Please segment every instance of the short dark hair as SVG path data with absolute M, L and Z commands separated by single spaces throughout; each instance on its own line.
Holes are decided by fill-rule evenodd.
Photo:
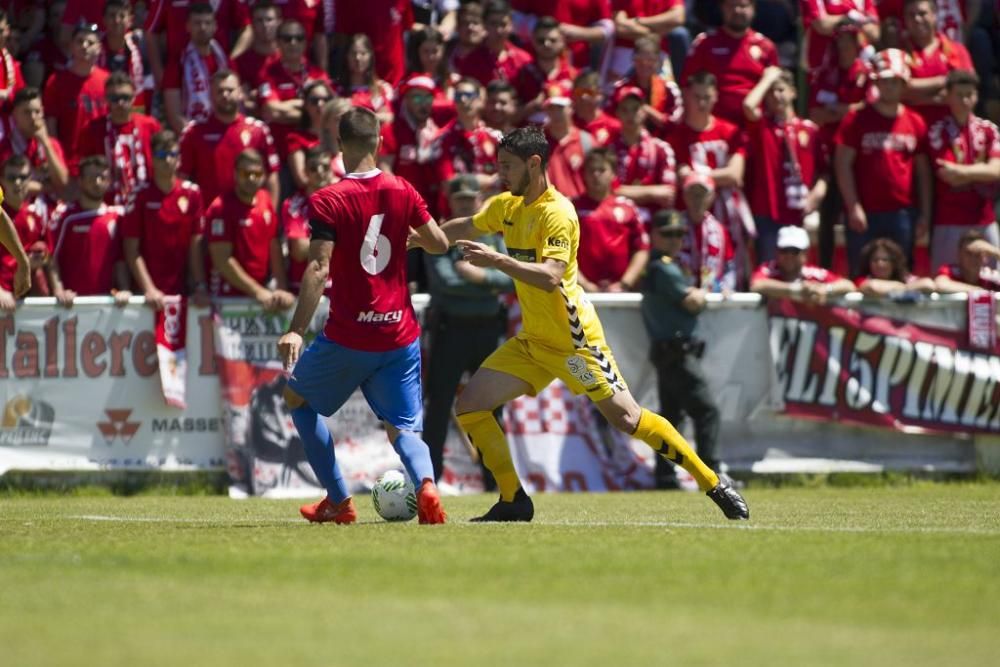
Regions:
M 602 162 L 606 164 L 614 171 L 617 169 L 617 157 L 615 153 L 612 149 L 605 147 L 599 147 L 591 150 L 586 156 L 583 163 L 584 168 L 594 162 Z
M 985 234 L 978 229 L 969 229 L 960 236 L 958 243 L 958 249 L 963 249 L 972 243 L 979 240 L 986 240 Z
M 513 130 L 502 138 L 498 145 L 498 149 L 508 152 L 525 161 L 535 155 L 540 157 L 543 169 L 549 160 L 549 144 L 542 130 L 536 126 L 528 126 Z
M 511 5 L 505 0 L 488 0 L 484 7 L 483 12 L 484 19 L 494 15 L 502 15 L 508 17 L 512 15 Z
M 507 93 L 516 94 L 515 88 L 507 81 L 499 79 L 494 79 L 487 84 L 486 89 L 487 95 L 491 95 L 501 93 Z
M 29 86 L 21 89 L 14 95 L 12 104 L 14 108 L 21 105 L 41 98 L 41 91 L 37 88 Z
M 660 42 L 661 38 L 657 35 L 645 35 L 636 39 L 633 44 L 634 51 L 648 50 L 658 55 L 660 51 Z
M 163 151 L 172 146 L 178 145 L 179 141 L 176 133 L 169 129 L 165 129 L 153 135 L 151 139 L 150 145 L 153 152 Z
M 251 16 L 255 13 L 259 11 L 268 10 L 272 10 L 279 11 L 278 7 L 270 0 L 257 0 L 253 5 L 251 9 Z
M 339 133 L 342 145 L 349 145 L 355 149 L 362 149 L 373 154 L 377 150 L 380 133 L 380 123 L 374 112 L 366 108 L 354 106 L 341 116 L 339 123 Z
M 539 18 L 532 30 L 532 33 L 543 31 L 548 32 L 554 29 L 560 29 L 560 22 L 552 16 L 544 16 Z
M 980 79 L 976 72 L 971 70 L 957 69 L 949 72 L 946 76 L 946 89 L 951 90 L 954 86 L 961 85 L 970 85 L 974 86 L 978 89 L 980 83 Z
M 716 76 L 712 73 L 706 70 L 701 70 L 691 75 L 688 79 L 686 87 L 690 87 L 696 85 L 706 85 L 718 89 L 718 86 Z
M 231 77 L 235 77 L 239 83 L 239 76 L 237 72 L 231 69 L 223 68 L 213 73 L 210 79 L 210 84 L 214 85 L 221 81 Z
M 483 17 L 483 10 L 482 5 L 478 2 L 470 1 L 460 5 L 457 11 L 457 18 L 460 19 L 467 17 L 476 18 L 482 21 Z
M 469 76 L 463 76 L 454 83 L 454 89 L 461 85 L 472 86 L 476 88 L 476 90 L 482 93 L 483 86 L 479 80 L 473 77 Z
M 323 161 L 329 162 L 331 155 L 329 151 L 320 144 L 309 148 L 304 151 L 304 160 L 305 164 L 309 164 L 310 162 Z
M 238 169 L 246 165 L 264 166 L 264 159 L 260 152 L 252 148 L 248 148 L 239 153 L 235 161 L 235 168 Z
M 129 75 L 122 71 L 115 71 L 109 75 L 105 82 L 104 86 L 105 90 L 112 88 L 123 86 L 128 86 L 135 90 L 136 86 L 134 81 Z
M 189 6 L 188 13 L 188 17 L 198 14 L 209 14 L 214 16 L 215 11 L 210 3 L 206 2 L 194 2 Z
M 110 165 L 105 156 L 100 154 L 94 154 L 85 157 L 80 160 L 78 164 L 79 173 L 82 175 L 85 170 L 89 167 L 96 167 L 103 170 L 109 169 Z
M 591 69 L 584 69 L 578 74 L 574 80 L 574 87 L 599 87 L 600 81 L 600 74 L 598 71 Z
M 927 2 L 931 5 L 933 9 L 937 10 L 937 4 L 936 0 L 904 0 L 903 5 L 903 10 L 910 5 L 919 2 Z
M 124 10 L 132 13 L 132 6 L 125 0 L 107 0 L 104 7 L 102 16 L 108 16 L 113 11 Z
M 30 168 L 31 164 L 27 157 L 22 154 L 11 153 L 0 165 L 0 173 L 8 167 L 12 167 L 18 169 Z

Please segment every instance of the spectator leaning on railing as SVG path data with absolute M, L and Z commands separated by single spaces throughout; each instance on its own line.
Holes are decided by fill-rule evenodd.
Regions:
M 982 289 L 1000 293 L 1000 272 L 996 268 L 1000 255 L 1000 248 L 984 239 L 982 232 L 978 230 L 968 230 L 958 242 L 958 257 L 955 263 L 941 266 L 935 279 L 938 292 L 949 293 L 974 292 Z
M 806 263 L 806 252 L 810 246 L 808 234 L 804 228 L 788 226 L 780 229 L 777 238 L 777 258 L 758 267 L 751 278 L 750 290 L 766 297 L 787 298 L 808 303 L 823 304 L 831 297 L 839 296 L 854 291 L 855 287 L 851 281 L 825 269 Z

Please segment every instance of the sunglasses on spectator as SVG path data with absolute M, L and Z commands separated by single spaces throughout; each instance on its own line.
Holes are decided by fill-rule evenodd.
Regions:
M 242 169 L 238 171 L 239 175 L 245 178 L 263 178 L 265 175 L 262 170 L 254 170 Z
M 328 96 L 319 95 L 321 96 L 309 96 L 306 100 L 307 104 L 317 105 L 321 105 L 329 102 L 332 98 Z
M 295 34 L 285 34 L 279 35 L 279 39 L 285 43 L 305 42 L 305 33 L 297 33 Z
M 129 102 L 133 100 L 134 96 L 130 94 L 113 94 L 111 95 L 107 95 L 106 98 L 109 103 L 114 104 Z
M 411 97 L 415 103 L 419 104 L 431 102 L 433 99 L 433 95 L 429 93 L 413 93 Z
M 163 160 L 170 158 L 175 158 L 180 156 L 179 151 L 175 150 L 171 151 L 162 150 L 158 150 L 153 152 L 154 159 Z
M 465 101 L 479 98 L 479 93 L 476 91 L 459 91 L 455 93 L 455 101 Z

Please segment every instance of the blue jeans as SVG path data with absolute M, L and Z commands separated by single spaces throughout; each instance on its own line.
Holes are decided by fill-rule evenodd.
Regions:
M 847 228 L 847 246 L 850 277 L 855 277 L 867 271 L 867 267 L 859 267 L 861 250 L 868 242 L 877 238 L 887 238 L 894 241 L 900 246 L 908 260 L 909 265 L 912 266 L 913 243 L 914 237 L 915 213 L 914 209 L 902 209 L 893 211 L 874 213 L 867 213 L 868 228 L 864 233 L 859 233 Z

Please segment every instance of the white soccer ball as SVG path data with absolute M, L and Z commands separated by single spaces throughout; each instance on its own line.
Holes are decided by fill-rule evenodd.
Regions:
M 396 470 L 391 470 L 384 473 L 375 483 L 371 491 L 374 508 L 381 517 L 388 521 L 409 521 L 417 515 L 417 503 L 414 486 L 410 480 L 400 472 Z

